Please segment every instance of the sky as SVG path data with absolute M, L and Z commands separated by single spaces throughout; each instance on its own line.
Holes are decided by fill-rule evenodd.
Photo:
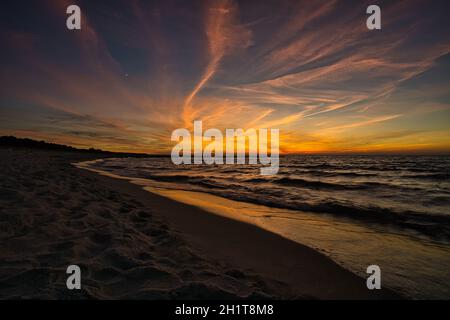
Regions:
M 273 1 L 208 1 L 26 0 L 3 2 L 0 18 L 0 135 L 13 135 L 86 148 L 92 147 L 115 151 L 154 153 L 168 153 L 175 144 L 170 139 L 173 130 L 179 128 L 192 129 L 194 120 L 203 120 L 203 128 L 276 128 L 280 130 L 280 152 L 286 153 L 450 153 L 450 26 L 448 1 L 429 0 L 385 1 L 317 0 Z M 371 3 L 381 7 L 382 30 L 368 30 L 366 9 Z M 79 5 L 82 15 L 81 30 L 68 30 L 66 8 L 72 4 Z

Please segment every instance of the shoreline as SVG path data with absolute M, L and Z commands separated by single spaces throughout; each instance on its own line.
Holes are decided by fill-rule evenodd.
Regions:
M 78 168 L 70 164 L 106 157 L 101 154 L 95 154 L 29 149 L 0 148 L 0 157 L 3 167 L 0 200 L 0 299 L 190 299 L 401 299 L 406 298 L 388 289 L 370 291 L 366 287 L 366 280 L 346 270 L 325 256 L 312 249 L 250 224 L 215 215 L 193 206 L 184 204 L 150 192 L 124 179 L 116 179 Z M 82 271 L 82 290 L 68 290 L 66 268 L 75 263 Z
M 86 172 L 98 176 L 102 182 L 135 198 L 150 206 L 158 208 L 157 212 L 188 241 L 189 245 L 202 254 L 222 262 L 230 262 L 238 268 L 244 268 L 270 279 L 287 283 L 291 286 L 289 295 L 308 298 L 327 299 L 400 299 L 404 297 L 389 289 L 375 290 L 371 291 L 366 288 L 366 280 L 339 265 L 330 258 L 314 249 L 257 226 L 241 219 L 235 219 L 205 210 L 196 206 L 180 202 L 163 195 L 152 192 L 150 188 L 129 182 L 137 179 L 117 176 L 95 169 L 76 166 Z

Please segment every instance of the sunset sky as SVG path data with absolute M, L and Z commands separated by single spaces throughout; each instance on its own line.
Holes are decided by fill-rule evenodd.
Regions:
M 314 1 L 170 1 L 54 0 L 30 1 L 19 0 L 2 3 L 0 26 L 0 135 L 14 135 L 82 147 L 93 147 L 116 151 L 132 151 L 150 153 L 168 153 L 174 144 L 170 139 L 172 130 L 183 127 L 191 128 L 194 120 L 203 120 L 205 128 L 279 128 L 281 152 L 450 152 L 450 29 L 448 1 Z M 69 31 L 66 27 L 66 7 L 71 4 L 78 4 L 82 11 L 82 31 Z M 369 31 L 366 27 L 366 7 L 371 4 L 380 5 L 382 14 L 382 30 Z

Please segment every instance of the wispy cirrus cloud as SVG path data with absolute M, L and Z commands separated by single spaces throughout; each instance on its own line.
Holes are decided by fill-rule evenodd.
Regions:
M 205 19 L 205 29 L 208 45 L 209 61 L 204 72 L 192 91 L 186 98 L 184 102 L 184 118 L 186 126 L 190 126 L 193 120 L 191 116 L 192 112 L 192 101 L 199 92 L 211 78 L 216 73 L 222 59 L 226 54 L 240 48 L 244 48 L 250 45 L 251 41 L 251 34 L 249 30 L 238 23 L 237 16 L 237 6 L 231 1 L 225 0 L 219 1 L 210 1 L 206 10 Z

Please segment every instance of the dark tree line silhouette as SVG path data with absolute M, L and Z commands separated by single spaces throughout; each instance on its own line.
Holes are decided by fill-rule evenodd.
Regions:
M 0 147 L 22 148 L 37 149 L 45 150 L 64 151 L 73 152 L 94 153 L 98 153 L 111 155 L 115 155 L 135 157 L 147 157 L 152 155 L 144 154 L 132 153 L 116 152 L 106 151 L 99 149 L 92 148 L 86 149 L 81 149 L 66 145 L 51 143 L 43 141 L 39 141 L 27 138 L 19 138 L 12 136 L 2 136 L 0 139 Z

